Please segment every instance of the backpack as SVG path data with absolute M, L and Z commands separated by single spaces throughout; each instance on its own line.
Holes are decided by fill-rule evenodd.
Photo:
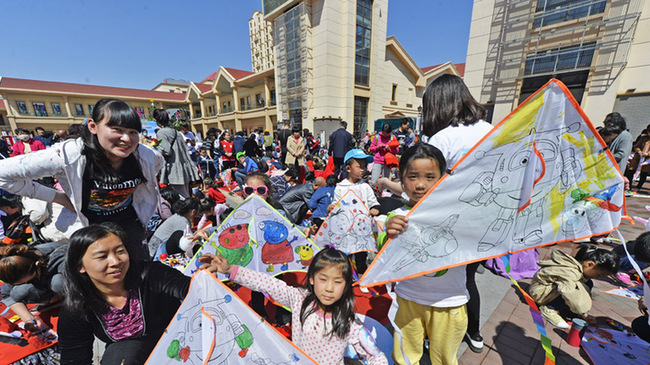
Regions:
M 20 244 L 35 245 L 47 242 L 50 240 L 45 239 L 36 225 L 30 220 L 29 215 L 22 215 L 14 220 L 5 230 L 5 236 L 2 240 L 2 243 L 9 245 Z
M 268 172 L 268 164 L 260 157 L 250 157 L 256 164 L 258 167 L 258 172 L 260 172 L 264 173 Z

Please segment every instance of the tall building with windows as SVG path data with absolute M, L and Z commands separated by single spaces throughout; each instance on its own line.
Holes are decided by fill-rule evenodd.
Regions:
M 252 71 L 255 73 L 270 69 L 274 67 L 273 40 L 273 33 L 272 24 L 264 19 L 263 14 L 259 11 L 255 11 L 249 21 L 250 47 L 251 51 Z
M 278 121 L 288 121 L 297 126 L 327 131 L 338 126 L 337 120 L 348 121 L 350 131 L 358 135 L 374 128 L 374 121 L 392 115 L 417 117 L 421 96 L 429 80 L 394 37 L 387 37 L 388 0 L 262 0 L 264 18 L 273 24 Z M 445 64 L 448 72 L 457 72 L 455 65 Z
M 631 0 L 475 0 L 473 10 L 466 62 L 465 81 L 473 95 L 493 112 L 494 121 L 502 120 L 519 104 L 553 77 L 564 82 L 594 124 L 599 125 L 608 113 L 616 110 L 626 117 L 632 134 L 638 134 L 648 123 L 647 117 L 650 113 L 650 49 L 650 1 Z

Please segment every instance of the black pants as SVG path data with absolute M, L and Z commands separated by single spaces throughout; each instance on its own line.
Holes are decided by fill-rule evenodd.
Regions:
M 466 287 L 469 293 L 469 300 L 466 305 L 467 309 L 468 322 L 467 331 L 472 337 L 480 332 L 480 294 L 476 285 L 475 276 L 477 269 L 482 262 L 475 262 L 466 266 Z
M 632 321 L 631 326 L 635 334 L 640 338 L 647 342 L 650 342 L 650 325 L 648 325 L 648 316 L 641 316 Z
M 101 360 L 101 365 L 135 365 L 144 364 L 158 341 L 158 339 L 152 339 L 150 335 L 145 337 L 133 339 L 125 339 L 113 343 L 107 344 L 106 348 Z

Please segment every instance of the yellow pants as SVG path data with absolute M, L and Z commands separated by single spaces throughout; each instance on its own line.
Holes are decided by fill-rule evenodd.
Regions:
M 447 364 L 454 365 L 458 363 L 456 356 L 461 342 L 467 329 L 467 312 L 465 304 L 458 307 L 442 308 L 422 305 L 396 296 L 399 307 L 396 314 L 395 323 L 400 329 L 402 333 L 402 340 L 400 344 L 399 336 L 394 335 L 393 357 L 395 364 L 407 365 L 403 355 L 407 357 L 412 365 L 417 365 L 423 354 L 423 344 L 426 336 L 430 343 L 430 357 L 432 365 Z

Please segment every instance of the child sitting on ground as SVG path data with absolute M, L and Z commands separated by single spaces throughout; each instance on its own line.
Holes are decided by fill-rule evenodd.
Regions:
M 541 314 L 554 326 L 560 328 L 569 328 L 568 324 L 559 313 L 567 308 L 572 312 L 588 320 L 588 313 L 592 306 L 590 292 L 593 285 L 592 279 L 615 274 L 619 267 L 619 256 L 612 251 L 604 249 L 591 245 L 582 245 L 574 257 L 560 250 L 554 250 L 551 254 L 551 260 L 544 260 L 537 262 L 541 267 L 533 277 L 529 293 L 539 306 Z
M 213 201 L 218 204 L 222 204 L 226 202 L 226 198 L 224 194 L 218 189 L 217 184 L 212 178 L 205 178 L 203 181 L 204 189 L 203 187 L 203 192 L 205 196 Z

